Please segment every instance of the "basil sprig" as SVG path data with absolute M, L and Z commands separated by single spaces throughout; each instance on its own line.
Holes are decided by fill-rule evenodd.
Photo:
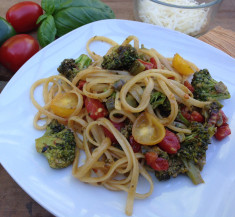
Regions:
M 59 37 L 81 26 L 98 20 L 109 19 L 115 18 L 114 13 L 109 6 L 99 0 L 42 0 L 41 5 L 45 13 L 39 17 L 37 23 L 41 23 L 37 33 L 39 43 L 43 47 L 47 45 L 53 41 L 57 37 Z

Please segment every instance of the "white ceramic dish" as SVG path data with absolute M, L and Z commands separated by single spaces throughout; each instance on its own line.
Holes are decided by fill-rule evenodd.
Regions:
M 30 101 L 29 92 L 32 83 L 37 80 L 57 73 L 57 67 L 64 58 L 77 57 L 82 53 L 86 53 L 85 44 L 90 37 L 97 35 L 107 36 L 120 43 L 129 35 L 136 35 L 145 46 L 149 48 L 153 47 L 165 56 L 172 56 L 177 52 L 187 59 L 195 63 L 201 68 L 208 68 L 214 78 L 225 82 L 231 94 L 231 99 L 224 102 L 224 110 L 229 118 L 229 123 L 232 130 L 232 135 L 220 142 L 213 141 L 208 150 L 207 163 L 202 173 L 205 183 L 195 187 L 187 177 L 181 177 L 160 183 L 156 179 L 154 193 L 146 200 L 135 200 L 133 216 L 140 217 L 146 216 L 163 217 L 196 217 L 201 216 L 220 217 L 235 216 L 235 169 L 235 147 L 233 143 L 235 136 L 235 116 L 234 112 L 235 104 L 235 60 L 224 53 L 198 40 L 187 35 L 151 25 L 132 21 L 116 20 L 105 20 L 92 23 L 77 29 L 52 43 L 40 51 L 19 70 L 7 85 L 0 95 L 0 159 L 3 166 L 13 178 L 28 194 L 49 211 L 57 216 L 71 217 L 76 216 L 93 217 L 117 217 L 124 216 L 126 193 L 109 191 L 102 187 L 95 187 L 77 181 L 71 174 L 71 167 L 61 170 L 54 170 L 49 167 L 45 158 L 36 152 L 34 143 L 35 139 L 44 133 L 34 129 L 32 123 L 36 110 Z M 104 54 L 108 47 L 96 42 L 92 47 L 97 53 Z M 147 187 L 140 181 L 140 189 Z

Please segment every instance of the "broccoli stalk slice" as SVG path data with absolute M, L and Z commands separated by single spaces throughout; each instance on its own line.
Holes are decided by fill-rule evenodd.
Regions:
M 193 184 L 197 185 L 201 183 L 204 183 L 204 181 L 202 177 L 201 176 L 199 168 L 195 165 L 193 161 L 187 161 L 186 159 L 182 159 L 182 160 L 184 164 L 187 169 L 187 172 L 186 173 L 191 180 L 192 180 Z
M 87 55 L 83 54 L 81 55 L 75 60 L 75 64 L 77 65 L 76 69 L 79 71 L 80 71 L 87 68 L 88 67 L 89 67 L 92 62 L 92 58 L 91 60 Z
M 110 112 L 115 109 L 115 104 L 116 92 L 113 92 L 110 97 L 109 97 L 105 103 L 106 107 L 108 110 Z
M 126 100 L 129 105 L 135 108 L 139 105 L 138 104 L 136 100 L 132 95 L 128 93 L 126 97 Z

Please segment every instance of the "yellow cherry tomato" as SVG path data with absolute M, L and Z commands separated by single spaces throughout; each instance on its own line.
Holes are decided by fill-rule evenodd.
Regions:
M 177 72 L 183 75 L 189 75 L 194 73 L 194 70 L 192 69 L 190 64 L 178 54 L 176 53 L 173 58 L 172 63 L 172 65 Z
M 77 103 L 78 103 L 78 99 L 76 95 L 77 94 L 71 93 L 61 93 L 57 95 L 56 95 L 53 99 L 50 106 L 53 113 L 61 117 L 67 118 L 75 111 Z
M 133 136 L 136 141 L 137 142 L 143 145 L 155 145 L 160 142 L 162 141 L 165 136 L 165 130 L 164 126 L 160 123 L 158 119 L 149 113 L 147 112 L 142 112 L 144 113 L 140 114 L 133 124 L 132 133 Z

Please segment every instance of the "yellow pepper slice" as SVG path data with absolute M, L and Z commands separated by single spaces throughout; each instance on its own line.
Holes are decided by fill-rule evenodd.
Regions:
M 184 59 L 177 53 L 176 53 L 173 58 L 172 63 L 172 65 L 175 70 L 182 75 L 189 75 L 194 73 L 194 71 L 189 63 Z

